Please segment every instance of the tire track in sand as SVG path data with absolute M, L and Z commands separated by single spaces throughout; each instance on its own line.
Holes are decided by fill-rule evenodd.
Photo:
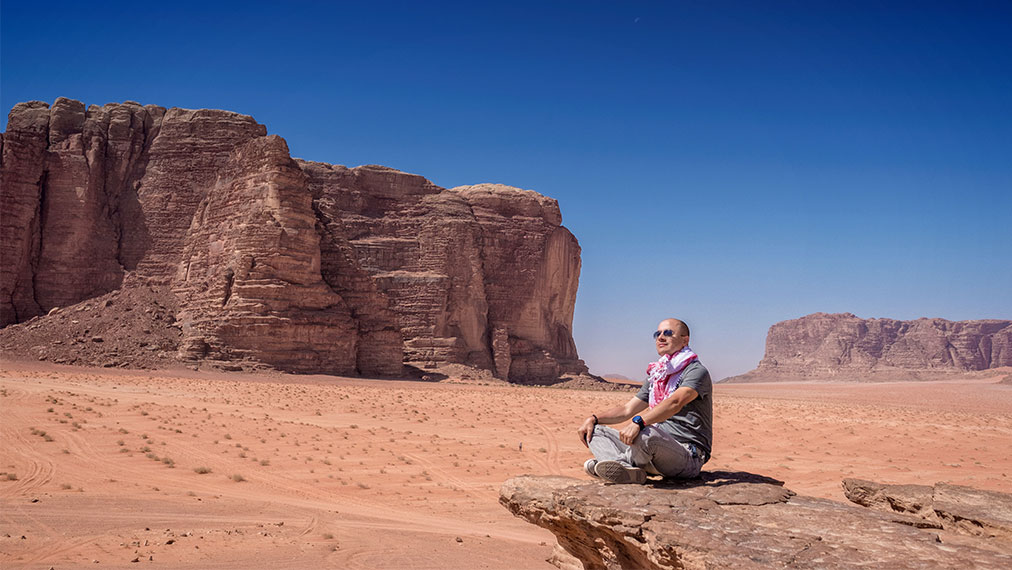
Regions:
M 403 454 L 421 464 L 440 478 L 450 484 L 454 490 L 461 491 L 475 498 L 484 499 L 498 494 L 490 490 L 482 492 L 473 490 L 475 484 L 469 483 L 462 479 L 453 475 L 450 471 L 439 466 L 430 460 L 419 455 L 410 453 Z
M 0 438 L 4 443 L 4 456 L 15 462 L 20 457 L 27 463 L 27 472 L 23 477 L 19 475 L 16 484 L 9 486 L 0 487 L 0 497 L 12 497 L 26 495 L 51 481 L 54 470 L 54 463 L 35 448 L 37 442 L 28 438 L 22 431 L 13 426 L 25 425 L 24 415 L 18 412 L 29 395 L 25 391 L 7 389 L 3 402 L 2 414 L 4 421 L 0 423 Z
M 545 424 L 535 420 L 531 422 L 542 432 L 547 443 L 547 455 L 543 460 L 539 458 L 538 462 L 544 465 L 547 471 L 553 475 L 562 475 L 562 469 L 559 455 L 559 446 L 558 439 Z

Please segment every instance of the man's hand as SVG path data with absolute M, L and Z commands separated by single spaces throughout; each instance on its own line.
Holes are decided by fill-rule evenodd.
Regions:
M 619 432 L 620 440 L 627 445 L 632 445 L 640 433 L 641 429 L 637 423 L 631 423 Z
M 596 423 L 594 417 L 588 417 L 583 423 L 578 430 L 578 434 L 585 447 L 589 447 L 589 443 L 592 439 L 594 430 Z

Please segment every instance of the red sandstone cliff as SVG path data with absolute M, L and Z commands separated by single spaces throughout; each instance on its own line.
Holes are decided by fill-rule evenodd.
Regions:
M 546 381 L 587 372 L 570 335 L 581 260 L 578 242 L 562 225 L 557 202 L 532 191 L 487 184 L 445 190 L 418 176 L 375 165 L 353 168 L 293 160 L 284 141 L 251 118 L 227 111 L 170 109 L 127 102 L 100 107 L 60 98 L 52 106 L 36 101 L 15 106 L 0 140 L 2 183 L 0 321 L 2 337 L 23 334 L 15 324 L 116 290 L 144 287 L 174 294 L 175 325 L 182 329 L 177 352 L 179 359 L 259 362 L 289 371 L 399 375 L 405 363 L 428 368 L 464 363 L 515 381 Z
M 852 314 L 835 314 L 817 313 L 797 319 L 780 322 L 770 328 L 767 338 L 765 355 L 755 370 L 727 381 L 756 381 L 818 379 L 860 380 L 874 378 L 918 379 L 946 373 L 973 371 L 1012 366 L 1012 321 L 998 320 L 951 321 L 923 318 L 911 321 L 899 321 L 891 319 L 861 319 Z

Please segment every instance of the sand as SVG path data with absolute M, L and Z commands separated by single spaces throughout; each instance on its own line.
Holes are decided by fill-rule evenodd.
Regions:
M 556 541 L 550 533 L 516 518 L 497 503 L 498 487 L 507 478 L 524 473 L 564 475 L 586 479 L 581 463 L 589 456 L 574 431 L 586 414 L 628 399 L 631 393 L 596 392 L 491 384 L 365 380 L 323 376 L 93 369 L 0 360 L 0 568 L 130 567 L 219 568 L 329 567 L 348 568 L 554 568 L 546 562 Z M 996 384 L 996 377 L 973 377 L 957 382 L 873 384 L 769 384 L 717 385 L 715 392 L 715 454 L 705 468 L 747 471 L 776 477 L 796 492 L 841 500 L 840 478 L 858 477 L 893 483 L 954 483 L 995 490 L 1011 490 L 1012 386 Z

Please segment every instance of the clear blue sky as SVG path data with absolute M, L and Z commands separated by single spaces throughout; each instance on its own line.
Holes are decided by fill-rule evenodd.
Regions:
M 559 200 L 565 221 L 583 246 L 583 267 L 574 325 L 578 349 L 593 371 L 639 377 L 654 356 L 650 334 L 660 317 L 680 316 L 693 327 L 693 345 L 716 379 L 746 371 L 760 360 L 769 325 L 813 312 L 853 312 L 860 317 L 1012 318 L 1012 2 L 729 2 L 696 0 L 657 2 L 166 2 L 149 5 L 126 2 L 2 2 L 2 108 L 24 101 L 71 97 L 92 105 L 132 100 L 172 107 L 228 109 L 250 115 L 287 140 L 296 157 L 352 166 L 376 163 L 423 175 L 443 187 L 492 181 L 535 190 Z

